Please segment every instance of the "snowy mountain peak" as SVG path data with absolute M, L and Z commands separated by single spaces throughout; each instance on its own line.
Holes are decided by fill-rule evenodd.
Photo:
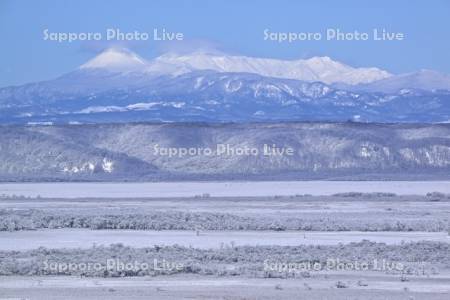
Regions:
M 136 54 L 126 49 L 120 48 L 110 48 L 97 55 L 97 56 L 81 66 L 80 65 L 80 69 L 104 69 L 109 71 L 118 72 L 137 71 L 145 69 L 147 65 L 147 61 L 140 57 Z
M 313 63 L 331 63 L 329 62 L 337 63 L 330 58 L 331 57 L 325 56 L 321 56 L 323 57 L 318 56 L 312 57 L 306 60 Z

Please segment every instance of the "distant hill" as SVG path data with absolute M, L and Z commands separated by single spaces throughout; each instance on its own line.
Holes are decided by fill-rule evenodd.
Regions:
M 203 124 L 199 123 L 163 124 L 136 124 L 71 125 L 57 126 L 0 126 L 0 179 L 4 181 L 86 180 L 90 181 L 157 180 L 273 179 L 277 180 L 296 179 L 450 179 L 450 124 L 430 125 L 339 123 Z M 243 155 L 204 153 L 205 149 L 216 149 L 218 144 L 226 145 L 233 149 L 255 148 L 261 151 L 255 155 Z M 285 149 L 294 148 L 294 155 L 267 156 L 262 153 L 265 144 Z M 160 149 L 184 149 L 195 149 L 192 155 L 163 154 Z

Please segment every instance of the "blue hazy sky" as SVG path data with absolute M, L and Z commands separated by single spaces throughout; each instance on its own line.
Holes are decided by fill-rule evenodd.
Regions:
M 118 28 L 123 31 L 152 32 L 154 28 L 183 32 L 186 41 L 175 43 L 149 41 L 126 44 L 146 59 L 168 50 L 192 50 L 200 47 L 219 50 L 235 54 L 286 59 L 305 58 L 318 55 L 326 55 L 353 66 L 376 66 L 394 73 L 408 72 L 425 68 L 450 73 L 450 1 L 440 0 L 418 1 L 407 0 L 389 1 L 330 1 L 301 1 L 275 0 L 271 1 L 215 0 L 183 0 L 123 1 L 103 0 L 49 1 L 0 0 L 0 86 L 14 85 L 53 78 L 72 70 L 90 58 L 103 48 L 113 44 L 104 42 L 84 42 L 60 43 L 43 40 L 43 30 L 47 28 L 52 32 L 104 32 L 106 28 Z M 319 41 L 284 43 L 264 41 L 263 31 L 267 28 L 272 31 L 295 32 L 321 32 L 328 28 L 339 28 L 343 31 L 371 31 L 376 28 L 405 33 L 405 41 Z

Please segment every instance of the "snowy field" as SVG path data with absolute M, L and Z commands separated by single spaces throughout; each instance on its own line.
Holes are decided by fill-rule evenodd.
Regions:
M 119 243 L 132 247 L 150 247 L 155 245 L 168 246 L 177 245 L 202 249 L 217 248 L 228 246 L 250 246 L 271 245 L 286 246 L 309 245 L 336 245 L 340 243 L 344 244 L 366 240 L 391 244 L 399 244 L 403 242 L 432 241 L 450 243 L 450 236 L 445 232 L 319 232 L 301 232 L 297 231 L 281 232 L 239 231 L 208 231 L 200 232 L 198 236 L 193 231 L 147 231 L 125 230 L 99 230 L 77 229 L 56 229 L 52 230 L 23 231 L 9 232 L 0 232 L 0 250 L 29 250 L 41 247 L 52 248 L 88 248 L 94 246 L 107 245 Z
M 247 196 L 258 197 L 265 196 L 306 194 L 317 195 L 329 195 L 347 192 L 357 192 L 370 193 L 374 192 L 393 193 L 401 195 L 423 195 L 429 192 L 440 192 L 450 194 L 450 181 L 444 181 L 290 181 L 281 182 L 180 182 L 114 183 L 0 183 L 0 195 L 19 195 L 28 197 L 65 198 L 73 198 L 96 197 L 100 198 L 167 197 L 192 197 L 197 195 L 208 194 L 214 197 L 240 197 Z
M 320 189 L 319 183 L 290 183 L 276 184 L 271 195 L 271 183 L 225 183 L 217 190 L 223 197 L 208 195 L 202 183 L 195 183 L 190 190 L 185 183 L 149 184 L 2 184 L 0 194 L 15 195 L 0 197 L 0 275 L 0 298 L 51 299 L 300 299 L 322 300 L 331 299 L 448 300 L 450 295 L 450 238 L 448 234 L 450 215 L 450 195 L 431 192 L 447 192 L 448 183 L 424 182 L 378 182 L 386 188 L 372 188 L 368 182 L 348 182 L 351 192 L 365 187 L 365 192 L 385 192 L 369 194 L 351 193 L 338 182 L 322 182 L 333 186 Z M 188 268 L 178 273 L 152 271 L 115 274 L 93 273 L 52 273 L 42 269 L 42 262 L 102 262 L 109 257 L 117 257 L 124 261 L 151 261 L 155 258 L 184 263 Z M 295 262 L 310 261 L 323 263 L 329 258 L 347 261 L 371 261 L 375 259 L 402 263 L 408 268 L 404 271 L 364 270 L 331 270 L 291 273 L 264 270 L 264 261 Z M 83 197 L 25 198 L 17 195 L 36 196 L 79 195 Z M 124 196 L 127 189 L 131 189 L 132 198 Z M 313 190 L 326 196 L 311 196 Z M 244 193 L 239 197 L 229 197 L 234 193 Z M 256 197 L 259 192 L 266 196 Z M 192 194 L 201 196 L 187 197 Z
M 257 299 L 284 299 L 288 300 L 297 299 L 320 300 L 328 299 L 339 300 L 360 299 L 383 300 L 448 300 L 450 291 L 450 274 L 445 275 L 436 280 L 423 277 L 419 277 L 413 280 L 401 282 L 393 276 L 378 274 L 374 275 L 361 272 L 346 274 L 325 274 L 306 279 L 289 280 L 279 279 L 215 278 L 200 276 L 172 276 L 161 279 L 157 278 L 138 277 L 132 278 L 85 278 L 64 276 L 52 277 L 9 277 L 0 281 L 0 294 L 6 298 L 39 299 L 51 300 L 56 299 L 103 299 L 107 300 L 122 299 L 136 300 L 141 299 L 161 299 L 165 300 L 192 299 L 230 300 Z M 336 288 L 336 281 L 346 282 L 348 288 Z

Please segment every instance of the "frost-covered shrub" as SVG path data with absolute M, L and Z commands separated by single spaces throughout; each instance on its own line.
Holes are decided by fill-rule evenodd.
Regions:
M 311 246 L 255 246 L 225 247 L 221 249 L 200 249 L 177 246 L 158 246 L 143 248 L 133 248 L 118 244 L 107 246 L 98 246 L 87 249 L 50 249 L 42 248 L 26 251 L 0 251 L 0 275 L 71 275 L 108 277 L 131 276 L 148 276 L 171 275 L 181 273 L 187 273 L 218 276 L 232 276 L 243 275 L 248 277 L 269 278 L 291 278 L 294 274 L 264 269 L 265 260 L 284 262 L 307 262 L 325 265 L 330 258 L 337 259 L 341 261 L 363 261 L 384 260 L 394 262 L 400 262 L 408 268 L 395 274 L 402 276 L 409 274 L 427 274 L 435 271 L 434 267 L 445 268 L 450 268 L 450 243 L 428 242 L 406 243 L 399 245 L 389 245 L 366 241 L 358 243 L 352 243 L 343 245 Z M 124 262 L 136 261 L 140 263 L 146 262 L 151 265 L 154 259 L 180 263 L 184 266 L 179 270 L 132 269 L 132 271 L 78 270 L 66 271 L 62 273 L 45 267 L 45 262 L 64 263 L 103 263 L 110 258 L 118 259 Z M 306 277 L 310 275 L 300 273 L 299 276 Z M 428 267 L 425 273 L 423 267 Z
M 341 281 L 337 281 L 339 282 L 336 282 L 335 286 L 338 288 L 348 288 L 348 286 L 345 282 Z
M 104 229 L 161 230 L 190 230 L 194 231 L 209 230 L 265 230 L 280 231 L 289 230 L 312 231 L 446 231 L 450 228 L 449 219 L 444 217 L 438 218 L 431 215 L 419 218 L 404 217 L 393 211 L 389 211 L 390 215 L 366 215 L 362 218 L 360 214 L 347 215 L 340 213 L 320 213 L 283 216 L 273 215 L 252 215 L 209 212 L 162 211 L 147 213 L 138 213 L 106 214 L 101 211 L 97 213 L 85 214 L 62 212 L 52 212 L 34 209 L 17 211 L 4 209 L 0 210 L 0 231 L 32 230 L 42 228 L 56 229 L 61 228 L 87 228 L 95 230 Z

